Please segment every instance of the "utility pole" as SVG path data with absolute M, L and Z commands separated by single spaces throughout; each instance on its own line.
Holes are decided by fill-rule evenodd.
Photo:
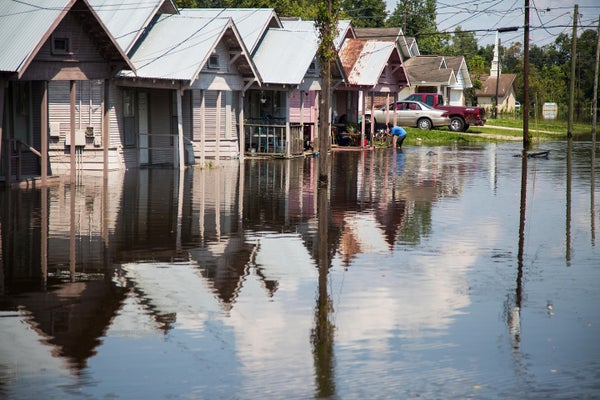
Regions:
M 568 120 L 567 137 L 572 139 L 573 133 L 573 121 L 574 101 L 575 85 L 576 63 L 577 28 L 578 10 L 578 6 L 576 3 L 574 7 L 573 26 L 571 56 L 570 86 L 569 93 Z
M 593 89 L 592 112 L 592 152 L 595 152 L 596 130 L 597 119 L 597 115 L 598 109 L 597 110 L 598 92 L 598 81 L 600 58 L 600 16 L 599 14 L 597 33 L 597 43 L 595 64 L 594 85 Z
M 526 150 L 530 147 L 529 130 L 529 55 L 529 32 L 530 28 L 529 24 L 530 12 L 530 4 L 529 0 L 525 0 L 524 44 L 524 94 L 523 117 L 523 149 Z

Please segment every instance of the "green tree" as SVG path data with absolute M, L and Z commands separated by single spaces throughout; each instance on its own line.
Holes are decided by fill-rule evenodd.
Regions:
M 466 32 L 462 31 L 462 27 L 458 25 L 455 29 L 451 39 L 451 43 L 448 49 L 451 55 L 464 56 L 469 59 L 477 54 L 478 47 L 477 40 L 473 32 Z
M 386 3 L 382 0 L 342 0 L 342 7 L 345 15 L 347 15 L 351 20 L 354 27 L 381 27 L 385 26 L 386 16 L 387 18 Z
M 437 31 L 436 16 L 436 0 L 399 0 L 394 10 L 385 25 L 389 27 L 400 27 L 406 36 L 413 36 L 417 38 L 420 51 L 424 54 L 443 54 L 446 50 L 449 38 L 449 35 L 442 35 Z
M 523 57 L 522 44 L 519 42 L 513 42 L 509 47 L 504 49 L 502 59 L 502 72 L 507 73 L 515 73 L 519 72 L 521 64 L 519 62 Z
M 475 75 L 487 75 L 489 72 L 489 65 L 485 63 L 485 59 L 477 54 L 466 60 L 469 71 L 470 74 Z

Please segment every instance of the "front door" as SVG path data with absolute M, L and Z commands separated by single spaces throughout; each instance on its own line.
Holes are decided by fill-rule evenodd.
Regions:
M 149 145 L 148 112 L 148 96 L 146 92 L 140 92 L 138 95 L 138 115 L 139 119 L 138 123 L 139 129 L 138 128 L 139 138 L 139 165 L 149 165 Z

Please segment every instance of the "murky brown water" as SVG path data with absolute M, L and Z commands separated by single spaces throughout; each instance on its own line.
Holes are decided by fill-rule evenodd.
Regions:
M 0 191 L 1 268 L 0 273 L 0 398 L 17 399 L 355 399 L 444 398 L 479 399 L 600 398 L 600 251 L 596 243 L 599 220 L 598 168 L 592 169 L 590 143 L 548 143 L 550 158 L 521 161 L 519 144 L 429 148 L 407 147 L 404 151 L 344 152 L 333 154 L 330 190 L 317 188 L 318 159 L 248 160 L 209 170 L 136 170 L 99 175 L 83 174 L 74 185 L 61 180 L 47 190 Z

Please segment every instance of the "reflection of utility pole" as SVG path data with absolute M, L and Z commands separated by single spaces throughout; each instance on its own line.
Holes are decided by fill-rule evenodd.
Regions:
M 598 19 L 597 38 L 597 42 L 595 64 L 593 95 L 592 106 L 592 136 L 591 159 L 591 174 L 590 179 L 591 183 L 590 188 L 591 197 L 590 201 L 591 209 L 590 215 L 591 219 L 591 236 L 592 246 L 595 245 L 595 202 L 594 194 L 595 188 L 595 163 L 596 141 L 596 131 L 597 115 L 598 79 L 600 64 L 600 15 Z
M 572 171 L 572 137 L 568 137 L 567 162 L 566 194 L 566 260 L 568 265 L 570 263 L 571 255 L 571 193 Z
M 318 296 L 315 314 L 315 326 L 311 337 L 313 348 L 316 383 L 316 398 L 331 398 L 335 394 L 333 344 L 334 336 L 334 325 L 330 318 L 332 311 L 332 303 L 327 290 L 329 264 L 329 243 L 328 239 L 329 221 L 329 201 L 327 188 L 320 187 L 317 194 L 318 198 L 318 207 L 317 211 L 318 221 L 318 235 L 317 256 L 319 272 L 318 291 Z
M 522 291 L 524 247 L 525 235 L 526 205 L 527 183 L 527 162 L 528 164 L 527 150 L 524 149 L 522 155 L 521 187 L 520 210 L 518 249 L 518 258 L 516 286 L 514 306 L 508 308 L 508 322 L 509 330 L 513 339 L 513 348 L 517 349 L 520 344 L 520 312 L 522 300 Z
M 568 123 L 567 136 L 569 138 L 571 138 L 573 134 L 573 114 L 574 102 L 575 80 L 576 56 L 577 34 L 578 5 L 576 3 L 574 7 L 573 26 L 572 36 L 571 57 L 570 84 L 569 95 Z

